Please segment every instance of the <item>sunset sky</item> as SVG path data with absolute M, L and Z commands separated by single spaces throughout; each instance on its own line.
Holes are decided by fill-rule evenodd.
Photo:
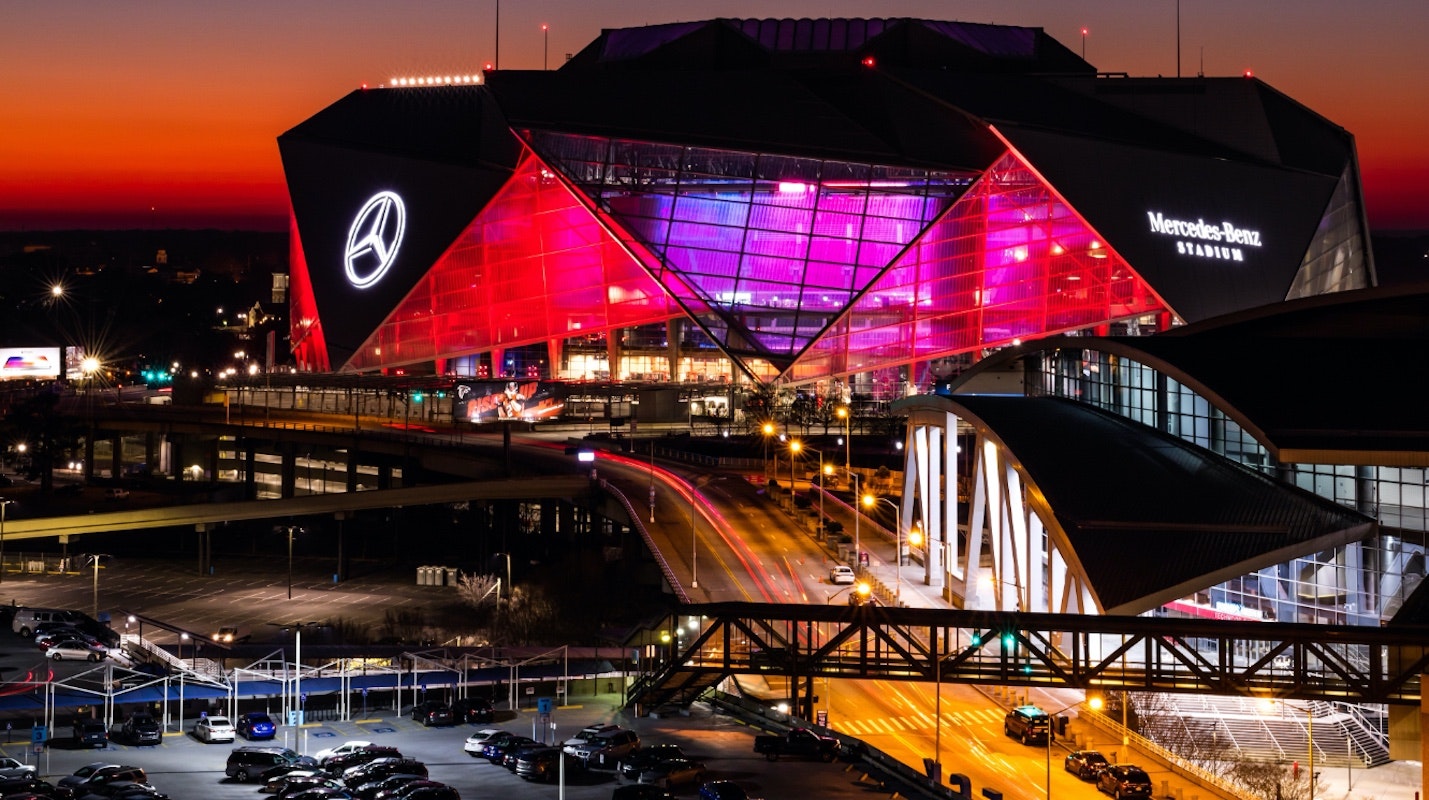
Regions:
M 276 140 L 279 135 L 362 84 L 377 86 L 399 76 L 471 73 L 496 60 L 496 0 L 394 2 L 303 0 L 233 2 L 73 0 L 0 0 L 0 230 L 79 228 L 190 227 L 284 230 L 288 207 Z M 1180 0 L 1181 75 L 1254 75 L 1355 134 L 1372 229 L 1429 229 L 1429 48 L 1429 2 L 1423 0 Z M 1001 0 L 997 2 L 940 0 L 812 1 L 679 0 L 646 4 L 601 0 L 509 0 L 500 11 L 500 68 L 541 69 L 544 57 L 542 23 L 549 24 L 548 63 L 554 69 L 603 29 L 719 17 L 917 17 L 1040 27 L 1075 51 L 1081 51 L 1101 70 L 1141 76 L 1177 74 L 1177 0 Z

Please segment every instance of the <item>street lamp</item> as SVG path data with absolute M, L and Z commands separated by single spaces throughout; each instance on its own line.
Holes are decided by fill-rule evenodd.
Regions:
M 828 465 L 827 472 L 823 460 L 821 450 L 804 444 L 798 440 L 793 440 L 790 444 L 791 452 L 796 454 L 806 449 L 817 454 L 819 458 L 819 467 L 818 472 L 820 476 L 819 481 L 819 531 L 823 531 L 825 526 L 824 493 L 824 476 L 830 473 L 833 467 Z M 791 490 L 792 492 L 793 469 L 793 460 L 791 456 Z
M 293 545 L 295 534 L 304 533 L 304 529 L 299 526 L 293 525 L 287 525 L 285 526 L 276 526 L 274 530 L 278 532 L 282 531 L 286 532 L 287 540 L 288 578 L 287 579 L 287 596 L 290 601 L 292 597 L 293 571 Z
M 877 497 L 870 494 L 862 496 L 862 504 L 867 508 L 872 509 L 879 503 L 885 503 L 895 510 L 896 558 L 896 566 L 895 570 L 896 582 L 895 601 L 901 605 L 901 572 L 904 565 L 903 552 L 903 540 L 902 509 L 889 498 Z M 909 545 L 916 547 L 921 543 L 922 534 L 915 524 L 909 532 Z
M 1103 699 L 1097 695 L 1084 700 L 1069 704 L 1048 715 L 1048 726 L 1046 738 L 1046 766 L 1047 798 L 1051 799 L 1051 758 L 1054 724 L 1056 717 L 1065 711 L 1085 702 L 1092 711 L 1099 711 L 1103 706 Z
M 1313 706 L 1309 704 L 1303 706 L 1295 705 L 1284 699 L 1280 699 L 1279 702 L 1284 716 L 1284 709 L 1289 708 L 1296 711 L 1305 711 L 1307 721 L 1307 743 L 1308 755 L 1307 760 L 1308 774 L 1308 800 L 1314 800 L 1315 783 L 1316 779 L 1314 768 L 1313 714 Z M 1266 711 L 1271 710 L 1273 701 L 1267 698 L 1260 701 L 1261 708 Z
M 776 427 L 772 421 L 766 421 L 761 428 L 764 439 L 764 466 L 766 485 L 769 480 L 769 463 L 770 437 L 776 432 Z
M 85 557 L 93 567 L 93 603 L 92 616 L 97 620 L 99 616 L 98 607 L 98 578 L 99 574 L 100 560 L 106 558 L 111 558 L 110 554 L 90 554 Z
M 0 582 L 3 582 L 3 578 L 5 569 L 4 560 L 4 538 L 5 510 L 8 505 L 12 504 L 17 501 L 4 498 L 0 498 Z
M 831 604 L 833 599 L 841 594 L 850 590 L 854 591 L 853 597 L 859 598 L 858 605 L 862 605 L 871 595 L 871 586 L 866 582 L 861 581 L 854 584 L 829 594 L 826 599 L 826 604 Z M 854 604 L 851 596 L 850 604 Z

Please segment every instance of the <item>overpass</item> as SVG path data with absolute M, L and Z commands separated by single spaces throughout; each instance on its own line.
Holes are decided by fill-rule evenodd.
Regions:
M 361 510 L 462 502 L 471 500 L 574 499 L 588 495 L 592 488 L 589 477 L 572 475 L 426 485 L 406 488 L 371 490 L 267 500 L 212 503 L 5 521 L 4 540 L 34 539 L 64 535 L 173 527 L 192 527 L 203 531 L 205 526 L 231 521 L 318 515 Z
M 723 603 L 679 606 L 646 641 L 658 664 L 632 687 L 628 701 L 652 707 L 665 703 L 687 704 L 728 676 L 761 674 L 787 677 L 794 692 L 805 691 L 804 708 L 812 708 L 813 677 L 1075 688 L 1093 691 L 1195 692 L 1267 698 L 1417 705 L 1421 702 L 1421 676 L 1429 667 L 1429 629 L 1423 626 L 1380 627 L 1286 623 L 1273 624 L 1196 619 L 900 608 L 871 605 L 852 606 Z

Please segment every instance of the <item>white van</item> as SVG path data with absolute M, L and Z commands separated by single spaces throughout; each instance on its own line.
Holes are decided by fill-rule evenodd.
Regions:
M 35 628 L 38 624 L 49 622 L 74 623 L 82 621 L 82 616 L 78 613 L 70 610 L 23 607 L 16 610 L 12 624 L 12 630 L 23 638 L 31 638 Z

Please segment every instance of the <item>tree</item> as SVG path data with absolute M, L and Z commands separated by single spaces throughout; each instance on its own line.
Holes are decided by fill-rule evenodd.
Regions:
M 458 573 L 457 593 L 463 603 L 474 609 L 497 605 L 499 598 L 500 579 L 494 575 L 480 575 L 472 573 Z
M 1232 762 L 1226 773 L 1229 778 L 1242 786 L 1252 794 L 1265 800 L 1307 800 L 1311 796 L 1310 781 L 1314 780 L 1314 797 L 1323 797 L 1327 795 L 1325 784 L 1318 777 L 1318 772 L 1314 777 L 1307 775 L 1303 767 L 1260 760 L 1241 760 Z

